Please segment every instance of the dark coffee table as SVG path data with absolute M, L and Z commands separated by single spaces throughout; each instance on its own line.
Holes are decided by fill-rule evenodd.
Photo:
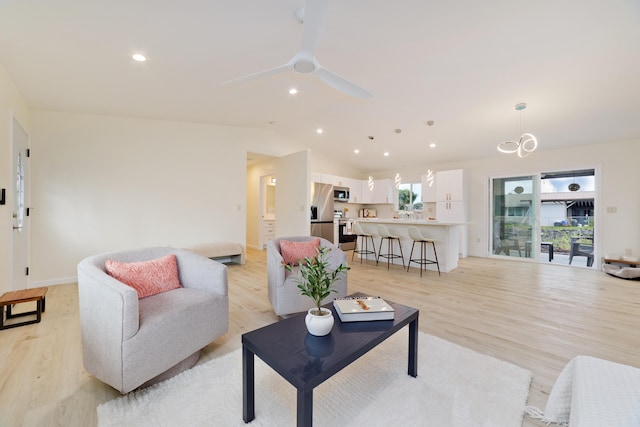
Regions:
M 255 419 L 255 400 L 254 355 L 256 355 L 297 389 L 297 426 L 311 426 L 313 411 L 313 389 L 320 384 L 362 356 L 405 326 L 409 325 L 408 354 L 408 375 L 417 377 L 418 325 L 419 310 L 399 304 L 387 301 L 395 309 L 395 320 L 359 322 L 341 322 L 338 316 L 334 314 L 335 322 L 331 333 L 324 337 L 316 337 L 308 334 L 304 320 L 305 314 L 300 314 L 242 335 L 243 359 L 243 419 L 247 423 Z M 351 296 L 366 296 L 358 293 Z M 325 306 L 332 308 L 332 303 Z

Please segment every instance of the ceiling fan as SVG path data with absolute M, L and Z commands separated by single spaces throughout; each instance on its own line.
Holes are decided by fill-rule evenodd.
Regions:
M 328 9 L 328 0 L 306 0 L 304 11 L 296 13 L 300 21 L 304 17 L 301 47 L 299 51 L 286 63 L 277 67 L 230 80 L 221 84 L 224 85 L 241 83 L 285 72 L 292 70 L 296 72 L 315 75 L 328 85 L 350 96 L 361 98 L 372 98 L 372 94 L 366 90 L 321 66 L 315 57 L 315 53 L 325 21 Z

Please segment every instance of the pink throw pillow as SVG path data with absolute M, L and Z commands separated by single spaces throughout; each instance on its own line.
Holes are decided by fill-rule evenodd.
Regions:
M 128 263 L 111 260 L 106 261 L 105 266 L 107 273 L 116 279 L 134 288 L 137 292 L 139 298 L 142 298 L 181 287 L 178 274 L 177 261 L 175 255 L 171 254 L 162 257 L 146 261 Z
M 280 250 L 285 264 L 296 265 L 305 258 L 315 258 L 318 254 L 318 249 L 320 246 L 320 238 L 311 241 L 303 242 L 295 242 L 284 240 L 280 240 Z

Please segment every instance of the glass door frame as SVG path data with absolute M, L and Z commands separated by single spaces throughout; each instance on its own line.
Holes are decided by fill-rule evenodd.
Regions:
M 488 244 L 489 256 L 498 258 L 526 260 L 532 262 L 537 262 L 540 254 L 540 173 L 523 173 L 519 174 L 507 174 L 490 176 L 488 181 L 489 189 L 489 222 L 488 227 L 489 233 Z M 525 217 L 528 217 L 527 223 L 530 227 L 527 235 L 521 237 L 519 230 L 513 239 L 504 239 L 504 223 L 500 224 L 503 232 L 496 231 L 494 187 L 495 180 L 526 181 L 531 183 L 531 193 L 524 193 L 525 187 L 521 193 L 517 193 L 514 188 L 514 193 L 504 194 L 501 206 L 506 207 L 505 202 L 506 196 L 509 195 L 513 200 L 517 200 L 519 194 L 527 195 L 531 194 L 529 208 Z M 515 246 L 507 246 L 506 249 L 497 245 L 499 239 L 505 241 L 517 242 Z M 517 249 L 518 254 L 514 256 L 510 254 Z M 514 208 L 522 208 L 522 206 L 511 206 Z M 501 250 L 501 253 L 496 253 L 497 248 Z M 519 239 L 524 237 L 524 243 Z M 503 253 L 506 250 L 509 254 Z

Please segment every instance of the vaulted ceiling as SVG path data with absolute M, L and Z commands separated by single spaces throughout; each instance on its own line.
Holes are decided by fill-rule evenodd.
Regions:
M 269 128 L 368 172 L 421 164 L 497 156 L 496 144 L 530 130 L 538 139 L 542 150 L 640 137 L 640 3 L 634 0 L 582 1 L 467 0 L 439 1 L 411 0 L 331 0 L 315 56 L 322 65 L 374 94 L 370 99 L 351 98 L 310 75 L 289 72 L 235 85 L 221 86 L 224 81 L 284 64 L 300 49 L 303 26 L 294 16 L 304 0 L 156 0 L 100 0 L 1 0 L 0 5 L 0 60 L 32 108 Z M 130 59 L 133 52 L 141 52 L 149 59 L 141 64 Z M 517 112 L 514 107 L 518 102 L 528 103 L 525 112 Z M 299 94 L 289 95 L 288 90 L 295 86 Z

